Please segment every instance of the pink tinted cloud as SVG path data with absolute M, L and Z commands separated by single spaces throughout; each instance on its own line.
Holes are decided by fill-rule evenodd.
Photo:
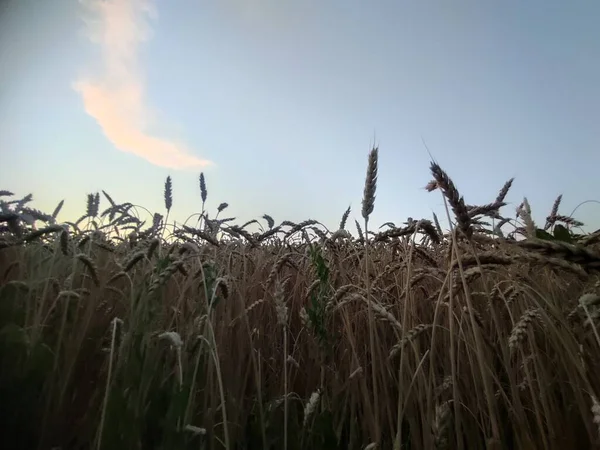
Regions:
M 72 87 L 81 95 L 86 112 L 96 120 L 106 136 L 118 150 L 137 155 L 158 166 L 175 169 L 194 169 L 213 165 L 211 161 L 195 157 L 182 143 L 153 136 L 149 130 L 154 113 L 145 102 L 143 77 L 137 59 L 137 49 L 140 43 L 149 37 L 149 29 L 144 19 L 147 14 L 153 15 L 155 12 L 150 2 L 145 0 L 90 0 L 85 2 L 93 14 L 93 19 L 87 22 L 87 30 L 90 34 L 90 39 L 101 47 L 104 72 L 75 82 Z

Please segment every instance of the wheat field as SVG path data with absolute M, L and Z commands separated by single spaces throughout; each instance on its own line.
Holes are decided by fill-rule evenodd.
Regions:
M 165 215 L 157 213 L 146 223 L 132 203 L 117 203 L 106 192 L 88 195 L 86 213 L 75 222 L 57 222 L 62 202 L 51 215 L 29 207 L 31 196 L 16 200 L 10 191 L 0 191 L 0 399 L 4 413 L 0 422 L 0 437 L 6 449 L 278 449 L 600 449 L 600 276 L 600 233 L 577 233 L 582 224 L 559 213 L 561 197 L 557 199 L 544 224 L 535 224 L 526 198 L 516 211 L 505 210 L 510 179 L 492 203 L 477 206 L 467 204 L 449 175 L 433 161 L 428 191 L 443 197 L 452 227 L 444 232 L 436 217 L 371 229 L 369 221 L 376 200 L 378 148 L 369 153 L 360 221 L 348 225 L 349 208 L 334 231 L 313 220 L 276 224 L 269 215 L 242 225 L 222 216 L 228 205 L 222 202 L 214 213 L 203 210 L 208 195 L 204 174 L 199 175 L 202 211 L 184 226 L 168 223 L 173 200 L 171 177 L 165 181 Z

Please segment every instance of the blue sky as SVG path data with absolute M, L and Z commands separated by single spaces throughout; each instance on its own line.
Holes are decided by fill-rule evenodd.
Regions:
M 223 201 L 231 204 L 227 214 L 243 221 L 269 213 L 276 221 L 316 219 L 335 230 L 348 204 L 359 219 L 368 152 L 374 141 L 379 145 L 380 165 L 373 224 L 446 214 L 439 192 L 427 193 L 423 188 L 430 179 L 429 156 L 422 139 L 470 204 L 491 202 L 507 178 L 516 177 L 505 212 L 510 214 L 526 195 L 538 220 L 544 219 L 557 195 L 563 193 L 562 214 L 569 214 L 583 200 L 600 200 L 597 187 L 600 162 L 600 3 L 592 1 L 416 1 L 154 0 L 66 1 L 10 0 L 0 15 L 0 187 L 22 195 L 34 193 L 34 206 L 50 212 L 61 199 L 67 200 L 60 218 L 68 221 L 84 212 L 86 194 L 104 189 L 120 202 L 128 201 L 163 213 L 162 189 L 167 174 L 173 178 L 174 204 L 172 216 L 180 221 L 201 208 L 198 173 L 205 171 L 210 211 Z M 592 230 L 600 227 L 600 204 L 587 203 L 575 213 Z

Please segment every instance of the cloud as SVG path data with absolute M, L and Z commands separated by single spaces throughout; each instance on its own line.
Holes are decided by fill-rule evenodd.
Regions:
M 145 103 L 143 74 L 138 62 L 137 52 L 139 45 L 150 37 L 151 31 L 145 20 L 145 16 L 156 17 L 156 12 L 151 2 L 147 0 L 84 0 L 92 15 L 91 20 L 86 20 L 86 29 L 92 42 L 97 43 L 101 49 L 103 73 L 80 79 L 73 83 L 73 89 L 80 94 L 87 114 L 94 118 L 112 144 L 121 151 L 134 154 L 158 166 L 175 169 L 194 169 L 214 165 L 211 161 L 195 157 L 183 143 L 151 135 L 150 130 L 156 113 Z

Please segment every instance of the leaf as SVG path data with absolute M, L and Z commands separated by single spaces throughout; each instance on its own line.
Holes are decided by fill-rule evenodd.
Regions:
M 556 240 L 568 243 L 572 243 L 573 240 L 571 234 L 567 228 L 562 225 L 558 224 L 554 226 L 554 237 Z
M 578 241 L 587 236 L 583 234 L 572 234 L 571 236 L 573 241 L 577 242 Z
M 536 230 L 535 234 L 536 238 L 544 240 L 555 240 L 555 238 L 549 233 L 544 230 L 540 229 L 536 229 Z

